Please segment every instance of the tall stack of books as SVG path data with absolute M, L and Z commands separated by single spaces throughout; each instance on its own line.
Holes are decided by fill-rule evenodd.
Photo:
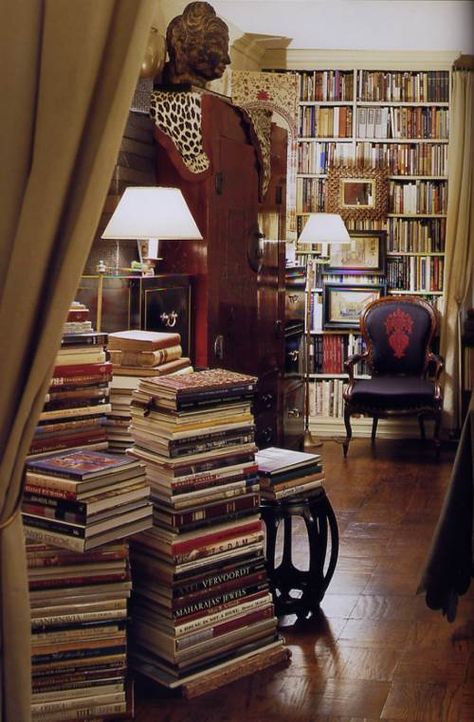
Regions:
M 32 629 L 32 720 L 46 722 L 103 717 L 109 715 L 117 716 L 127 711 L 133 700 L 131 694 L 126 701 L 126 634 L 127 604 L 131 588 L 128 544 L 122 541 L 104 545 L 99 549 L 81 554 L 56 548 L 42 543 L 26 542 Z
M 155 332 L 139 330 L 128 330 L 109 334 L 108 344 L 113 370 L 113 377 L 110 387 L 110 396 L 111 410 L 105 423 L 110 451 L 123 453 L 133 442 L 129 429 L 131 419 L 130 406 L 133 390 L 137 388 L 140 377 L 158 376 L 177 373 L 188 373 L 193 371 L 190 359 L 182 355 L 181 339 L 179 333 L 169 332 Z
M 133 392 L 131 431 L 135 444 L 128 452 L 146 465 L 154 509 L 154 527 L 135 537 L 131 545 L 131 554 L 134 589 L 132 600 L 131 663 L 134 669 L 170 688 L 181 688 L 189 697 L 217 687 L 231 680 L 288 659 L 288 653 L 277 633 L 275 617 L 264 564 L 264 533 L 258 509 L 259 501 L 255 459 L 254 424 L 251 408 L 257 378 L 213 368 L 188 375 L 141 380 L 137 391 Z
M 319 454 L 315 454 L 273 447 L 269 447 L 258 451 L 256 455 L 260 485 L 261 499 L 274 500 L 280 500 L 291 497 L 307 495 L 323 485 L 324 475 L 321 457 Z
M 147 483 L 143 464 L 124 455 L 116 455 L 105 452 L 82 450 L 74 450 L 31 459 L 26 462 L 26 481 L 22 506 L 23 520 L 26 534 L 29 539 L 55 545 L 70 550 L 82 552 L 148 528 L 152 522 L 152 506 L 149 500 L 149 487 Z
M 107 359 L 105 348 L 107 334 L 93 331 L 88 317 L 89 311 L 84 305 L 74 302 L 69 310 L 60 349 L 57 354 L 53 375 L 42 412 L 29 451 L 29 456 L 45 455 L 62 449 L 107 449 L 107 437 L 103 424 L 106 415 L 111 409 L 109 402 L 109 383 L 112 377 L 112 365 Z

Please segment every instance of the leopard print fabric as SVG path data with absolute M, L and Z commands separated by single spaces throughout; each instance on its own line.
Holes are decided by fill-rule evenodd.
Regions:
M 191 92 L 168 92 L 154 90 L 151 95 L 150 114 L 159 129 L 172 139 L 189 171 L 197 174 L 208 170 L 210 166 L 210 161 L 203 147 L 201 125 L 201 94 Z

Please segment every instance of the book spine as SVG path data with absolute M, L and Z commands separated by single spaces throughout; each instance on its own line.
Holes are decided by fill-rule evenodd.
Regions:
M 258 508 L 259 504 L 259 494 L 245 496 L 234 500 L 221 503 L 207 508 L 203 508 L 187 512 L 167 515 L 170 525 L 177 528 L 192 524 L 196 522 L 202 522 L 220 517 L 230 518 L 233 514 L 246 511 L 250 512 Z
M 107 344 L 108 334 L 99 332 L 86 332 L 84 333 L 68 333 L 61 339 L 61 346 L 63 347 L 71 345 L 79 345 L 77 346 L 86 345 L 88 346 L 103 345 Z M 68 319 L 68 322 L 75 321 L 88 320 L 86 319 Z
M 25 531 L 28 539 L 39 540 L 57 546 L 80 552 L 84 550 L 85 544 L 83 539 L 65 535 L 65 534 L 56 532 L 49 529 L 35 527 L 27 525 L 25 521 L 26 530 Z
M 75 720 L 90 720 L 90 722 L 106 716 L 122 714 L 126 712 L 126 702 L 109 703 L 92 705 L 88 707 L 82 707 L 76 710 L 71 709 L 67 711 L 67 718 L 68 722 Z M 64 710 L 56 712 L 49 712 L 47 716 L 48 722 L 64 722 Z M 33 722 L 41 720 L 41 716 L 33 715 Z
M 22 513 L 24 524 L 29 527 L 35 527 L 39 528 L 84 540 L 86 535 L 86 529 L 85 525 L 79 525 L 66 522 L 62 522 L 58 520 L 49 519 L 23 512 Z
M 40 629 L 59 626 L 66 626 L 74 624 L 82 624 L 88 622 L 96 622 L 109 620 L 126 619 L 127 613 L 127 609 L 116 609 L 112 610 L 79 613 L 75 614 L 62 614 L 38 617 L 32 619 L 32 629 Z
M 30 445 L 29 453 L 41 453 L 49 451 L 58 451 L 68 449 L 77 446 L 84 446 L 97 443 L 103 441 L 107 441 L 107 434 L 103 429 L 95 433 L 79 434 L 68 435 L 62 438 L 58 437 L 49 439 L 42 438 L 38 439 L 34 439 Z
M 241 536 L 247 533 L 258 532 L 262 531 L 262 521 L 259 519 L 253 519 L 248 522 L 237 526 L 231 525 L 226 528 L 213 531 L 206 534 L 197 534 L 186 540 L 181 541 L 177 540 L 170 543 L 170 549 L 175 553 L 192 551 L 201 546 L 205 546 L 209 543 L 214 543 L 225 540 L 237 536 Z M 155 531 L 158 536 L 160 532 L 156 529 Z
M 73 377 L 85 375 L 89 377 L 98 377 L 106 374 L 111 375 L 112 373 L 112 363 L 108 361 L 102 362 L 88 362 L 69 364 L 56 364 L 53 371 L 53 379 L 60 377 Z
M 117 572 L 119 573 L 84 576 L 66 576 L 56 579 L 51 578 L 47 579 L 29 580 L 29 590 L 43 589 L 57 587 L 79 587 L 89 583 L 90 585 L 97 584 L 108 583 L 127 580 L 129 576 L 127 572 Z
M 222 604 L 231 599 L 234 594 L 244 596 L 262 588 L 268 588 L 267 573 L 263 570 L 258 573 L 251 575 L 247 578 L 241 578 L 236 582 L 230 582 L 221 585 L 215 591 L 214 596 L 209 597 L 209 590 L 194 592 L 178 598 L 174 597 L 171 605 L 172 615 L 176 619 L 202 609 L 206 609 L 208 604 L 212 604 L 212 600 L 216 600 L 216 604 Z
M 185 638 L 176 640 L 176 647 L 178 651 L 182 651 L 196 645 L 217 637 L 219 637 L 242 628 L 273 617 L 273 606 L 270 605 L 264 608 L 252 611 L 242 616 L 231 619 L 197 631 L 194 633 L 186 636 Z
M 192 475 L 184 479 L 180 478 L 176 480 L 171 481 L 170 486 L 172 493 L 177 496 L 203 489 L 219 486 L 224 486 L 241 481 L 246 483 L 246 485 L 251 485 L 255 483 L 257 467 L 253 465 L 242 469 L 242 472 L 233 473 L 228 475 L 224 474 L 213 474 L 207 472 L 201 475 Z
M 248 533 L 247 535 L 212 543 L 205 546 L 201 546 L 197 549 L 190 548 L 188 551 L 177 552 L 173 554 L 173 559 L 176 564 L 181 564 L 228 551 L 236 550 L 257 542 L 263 541 L 264 536 L 263 532 Z
M 106 383 L 112 381 L 112 371 L 100 374 L 86 374 L 53 376 L 50 382 L 50 388 L 59 388 L 64 390 L 71 389 L 75 389 L 79 387 L 88 387 Z
M 41 412 L 39 417 L 40 421 L 54 419 L 68 418 L 76 416 L 94 416 L 100 413 L 105 414 L 111 412 L 112 408 L 110 403 L 104 403 L 100 405 L 97 405 L 72 408 L 67 407 L 59 409 Z
M 190 595 L 203 593 L 208 594 L 210 590 L 218 587 L 223 590 L 228 589 L 232 589 L 240 585 L 242 586 L 259 581 L 266 578 L 266 571 L 262 569 L 255 571 L 255 563 L 236 566 L 221 572 L 216 572 L 209 576 L 203 576 L 191 582 L 185 584 L 179 583 L 173 590 L 173 594 L 177 599 L 177 604 L 185 603 L 185 601 L 181 601 L 184 597 L 189 598 Z
M 58 484 L 56 484 L 53 480 L 42 480 L 38 482 L 34 481 L 32 476 L 27 476 L 27 480 L 25 486 L 25 491 L 29 493 L 36 493 L 53 498 L 73 501 L 77 499 L 77 493 L 69 488 L 74 482 L 69 481 L 68 488 L 64 488 L 64 486 L 58 476 Z
M 229 609 L 239 604 L 258 598 L 268 597 L 269 589 L 268 584 L 264 583 L 253 587 L 237 588 L 228 592 L 222 593 L 216 596 L 190 603 L 171 614 L 176 624 L 176 634 L 182 628 L 179 624 L 180 620 L 184 623 L 192 620 L 204 618 L 210 619 L 210 615 Z
M 253 599 L 244 600 L 236 598 L 229 603 L 222 605 L 218 609 L 210 610 L 203 617 L 202 613 L 191 615 L 189 619 L 174 622 L 173 629 L 175 636 L 179 638 L 190 635 L 191 636 L 202 628 L 222 623 L 230 619 L 241 616 L 257 609 L 268 607 L 272 602 L 272 597 L 270 591 L 266 590 L 256 594 Z

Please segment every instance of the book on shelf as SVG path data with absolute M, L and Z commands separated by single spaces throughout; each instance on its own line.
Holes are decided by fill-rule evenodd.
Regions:
M 181 344 L 181 338 L 179 333 L 173 332 L 159 332 L 140 330 L 126 330 L 109 333 L 108 346 L 109 350 L 120 350 L 128 352 L 146 351 L 150 352 L 171 347 L 176 346 Z

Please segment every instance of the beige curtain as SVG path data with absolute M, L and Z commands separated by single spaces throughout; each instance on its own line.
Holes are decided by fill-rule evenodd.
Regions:
M 104 203 L 145 48 L 154 9 L 154 0 L 16 0 L 2 4 L 0 15 L 0 83 L 2 107 L 0 118 L 0 485 L 0 646 L 0 721 L 23 722 L 30 719 L 30 676 L 29 615 L 22 529 L 18 508 L 24 461 L 41 408 L 69 304 L 73 298 Z
M 444 424 L 446 428 L 459 428 L 460 422 L 459 414 L 460 310 L 468 292 L 473 271 L 474 259 L 474 91 L 474 74 L 472 70 L 455 70 L 452 77 L 451 116 L 449 155 L 449 196 L 446 241 L 445 296 L 445 308 L 441 325 L 441 352 L 445 360 L 444 387 Z

